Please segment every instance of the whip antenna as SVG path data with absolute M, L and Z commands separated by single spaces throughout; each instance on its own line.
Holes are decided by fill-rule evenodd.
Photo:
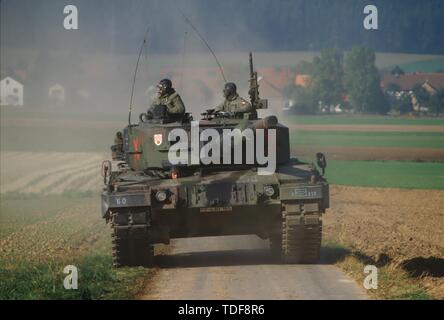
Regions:
M 140 48 L 136 65 L 134 73 L 132 85 L 131 89 L 131 93 L 129 107 L 128 124 L 130 127 L 131 123 L 131 119 L 132 107 L 134 90 L 136 79 L 139 63 L 141 55 L 142 55 L 143 49 L 146 44 L 146 39 L 149 29 L 149 27 L 148 27 L 144 36 L 142 44 Z
M 210 52 L 213 56 L 218 66 L 222 77 L 225 83 L 227 82 L 224 74 L 223 69 L 216 56 L 214 52 L 208 43 L 198 30 L 193 24 L 181 10 L 179 9 L 180 12 L 186 21 L 196 33 L 198 36 L 206 46 Z
M 182 67 L 180 79 L 180 87 L 182 91 L 183 89 L 183 81 L 185 70 L 185 64 L 186 46 L 186 42 L 188 33 L 186 30 L 184 33 L 183 49 L 182 54 Z

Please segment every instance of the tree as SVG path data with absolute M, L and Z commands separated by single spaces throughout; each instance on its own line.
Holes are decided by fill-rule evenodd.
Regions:
M 379 113 L 383 114 L 389 112 L 389 105 L 387 99 L 383 93 L 380 86 L 380 77 L 377 69 L 375 65 L 375 54 L 372 49 L 363 47 L 354 47 L 350 53 L 346 56 L 344 69 L 345 87 L 350 97 L 351 103 L 355 110 L 360 112 Z
M 401 90 L 400 86 L 398 84 L 394 83 L 389 83 L 386 88 L 386 93 L 391 94 L 398 92 L 402 91 Z
M 413 111 L 413 106 L 410 95 L 404 93 L 397 97 L 392 96 L 390 100 L 393 109 L 401 114 L 409 113 Z
M 415 98 L 416 98 L 417 104 L 421 107 L 429 108 L 430 106 L 431 95 L 429 93 L 423 86 L 423 85 L 418 83 L 417 85 L 416 83 L 412 90 Z
M 429 109 L 429 112 L 437 114 L 441 113 L 444 109 L 444 89 L 440 89 L 436 91 L 436 92 L 432 94 L 427 91 L 422 84 L 416 84 L 412 90 L 417 102 L 420 107 L 424 107 Z
M 313 97 L 324 106 L 333 106 L 342 103 L 344 91 L 343 84 L 343 56 L 335 49 L 325 49 L 321 51 L 320 57 L 314 57 L 313 64 L 312 87 Z
M 429 104 L 430 108 L 430 112 L 432 112 L 436 114 L 437 115 L 444 111 L 444 89 L 439 89 L 437 92 L 430 97 L 430 100 Z
M 396 77 L 400 77 L 398 76 L 403 75 L 406 73 L 397 65 L 392 69 L 391 74 L 392 75 Z
M 293 102 L 292 112 L 299 114 L 313 114 L 317 112 L 317 105 L 313 98 L 312 92 L 311 92 L 310 88 L 306 88 L 292 84 L 290 84 L 284 88 L 283 93 L 285 98 Z
M 314 67 L 313 63 L 302 60 L 296 66 L 292 68 L 292 71 L 297 74 L 307 74 L 309 75 L 313 74 Z

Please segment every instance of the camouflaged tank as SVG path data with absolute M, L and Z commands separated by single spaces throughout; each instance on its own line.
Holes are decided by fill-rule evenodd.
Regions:
M 256 109 L 267 108 L 267 101 L 259 98 L 257 75 L 253 70 L 250 53 L 250 98 L 254 112 L 246 114 L 233 114 L 206 112 L 200 121 L 194 122 L 189 114 L 179 119 L 169 118 L 164 105 L 155 107 L 153 116 L 148 118 L 144 113 L 139 118 L 139 123 L 127 126 L 123 131 L 123 135 L 117 135 L 112 149 L 114 162 L 106 161 L 102 167 L 105 186 L 102 193 L 102 217 L 111 224 L 114 266 L 149 266 L 153 264 L 154 253 L 153 246 L 158 243 L 169 244 L 170 239 L 177 238 L 234 235 L 257 235 L 264 239 L 269 239 L 271 254 L 285 263 L 315 263 L 319 260 L 322 231 L 322 215 L 329 206 L 329 186 L 323 175 L 326 165 L 325 158 L 321 153 L 317 153 L 317 163 L 322 173 L 315 166 L 290 157 L 289 129 L 283 125 L 274 116 L 258 119 Z M 254 156 L 254 162 L 247 162 L 246 137 L 241 140 L 243 153 L 241 161 L 234 164 L 204 164 L 202 160 L 195 164 L 171 164 L 167 153 L 178 140 L 170 141 L 169 136 L 173 129 L 182 129 L 188 133 L 198 124 L 199 133 L 206 129 L 214 129 L 222 136 L 225 129 L 238 129 L 243 133 L 247 129 L 264 134 L 266 149 L 269 130 L 275 130 L 276 140 L 276 169 L 273 174 L 259 175 L 258 170 L 263 167 Z M 188 151 L 194 147 L 191 141 Z M 203 141 L 197 145 L 202 149 Z

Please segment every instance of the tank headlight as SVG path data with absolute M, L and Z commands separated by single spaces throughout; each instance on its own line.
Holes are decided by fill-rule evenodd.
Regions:
M 164 191 L 158 191 L 155 196 L 156 196 L 156 199 L 160 202 L 164 202 L 167 198 L 167 193 Z
M 264 186 L 264 194 L 269 197 L 272 197 L 274 195 L 275 191 L 273 187 L 274 186 Z

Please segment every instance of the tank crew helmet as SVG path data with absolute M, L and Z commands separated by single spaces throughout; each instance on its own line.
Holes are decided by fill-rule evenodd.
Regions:
M 171 80 L 167 79 L 163 79 L 157 84 L 158 92 L 159 96 L 161 96 L 165 94 L 166 93 L 170 92 L 172 88 L 172 84 Z
M 227 82 L 229 83 L 226 83 L 223 91 L 224 97 L 227 98 L 232 96 L 236 94 L 237 92 L 237 88 L 235 84 L 231 82 Z

